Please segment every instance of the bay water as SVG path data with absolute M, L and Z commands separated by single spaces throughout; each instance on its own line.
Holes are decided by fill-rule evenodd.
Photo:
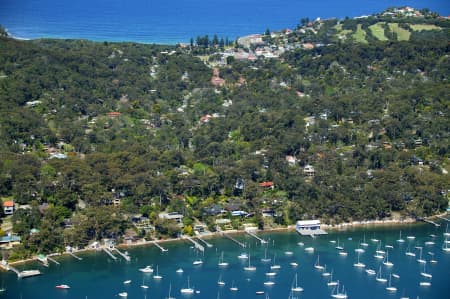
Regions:
M 333 272 L 333 280 L 338 280 L 344 286 L 349 298 L 374 299 L 409 297 L 414 298 L 450 298 L 450 254 L 443 251 L 445 224 L 438 227 L 428 224 L 419 223 L 410 225 L 356 228 L 343 231 L 331 231 L 326 235 L 314 238 L 302 236 L 293 231 L 256 233 L 268 243 L 263 244 L 253 237 L 245 234 L 232 235 L 236 239 L 246 244 L 245 249 L 225 237 L 213 237 L 205 240 L 213 245 L 202 253 L 192 247 L 188 241 L 174 241 L 161 244 L 169 251 L 163 252 L 153 245 L 126 248 L 132 260 L 128 262 L 116 254 L 118 259 L 114 260 L 103 251 L 78 253 L 84 259 L 80 261 L 70 256 L 56 257 L 61 265 L 52 264 L 47 268 L 34 262 L 16 266 L 20 269 L 40 269 L 43 275 L 19 280 L 13 272 L 0 273 L 2 287 L 8 289 L 0 298 L 34 299 L 119 298 L 118 293 L 127 292 L 129 298 L 167 298 L 170 292 L 174 298 L 267 298 L 288 298 L 296 273 L 298 285 L 305 291 L 295 294 L 296 298 L 330 298 L 334 288 L 328 286 L 329 278 L 322 275 L 324 271 L 315 268 L 318 258 L 320 265 L 325 266 L 327 272 Z M 381 268 L 381 275 L 386 278 L 395 273 L 398 278 L 392 278 L 391 283 L 398 290 L 392 293 L 386 290 L 387 283 L 377 282 L 374 275 L 368 275 L 365 271 L 368 267 L 378 272 Z M 386 266 L 373 256 L 378 247 L 389 252 L 388 260 L 394 264 L 391 268 Z M 368 245 L 358 259 L 367 266 L 361 269 L 354 266 L 358 258 L 355 250 L 365 238 Z M 179 289 L 188 287 L 188 280 L 191 287 L 199 292 L 189 296 L 182 295 Z M 154 270 L 153 274 L 147 274 L 138 270 L 150 264 Z M 336 245 L 343 246 L 348 256 L 339 255 Z M 425 265 L 418 262 L 420 251 L 415 247 L 422 247 L 422 258 L 427 261 Z M 55 289 L 58 284 L 68 284 L 71 288 L 67 290 Z M 223 261 L 230 263 L 227 267 L 218 267 L 223 252 Z M 237 258 L 241 253 L 248 253 L 250 260 Z M 427 287 L 419 286 L 421 281 L 428 281 L 432 284 Z M 255 271 L 244 271 L 249 264 L 256 267 Z M 270 270 L 273 263 L 281 266 L 280 270 Z M 416 257 L 404 255 L 407 250 L 416 253 Z M 421 276 L 421 271 L 432 275 L 431 279 Z M 398 243 L 400 230 L 405 243 Z M 194 260 L 203 260 L 202 265 L 193 265 Z M 309 253 L 304 250 L 308 247 L 313 247 L 315 252 Z M 156 267 L 162 279 L 155 279 Z M 219 278 L 225 282 L 224 286 L 217 285 Z M 264 285 L 269 280 L 275 283 L 271 286 Z M 230 291 L 231 286 L 237 287 L 239 291 Z M 267 272 L 275 272 L 275 276 L 267 276 Z M 265 257 L 272 261 L 266 262 L 260 261 Z M 265 295 L 257 295 L 256 291 L 263 291 Z M 149 289 L 140 288 L 144 283 Z M 127 280 L 132 280 L 128 285 L 123 283 Z M 184 273 L 176 272 L 181 267 Z
M 145 0 L 89 0 L 67 1 L 45 0 L 0 0 L 0 24 L 7 28 L 11 35 L 22 38 L 34 39 L 39 38 L 54 38 L 87 39 L 99 41 L 125 41 L 173 44 L 181 42 L 189 42 L 190 38 L 207 34 L 211 37 L 216 34 L 220 37 L 234 39 L 240 36 L 256 33 L 262 33 L 268 28 L 272 30 L 281 30 L 287 28 L 293 28 L 300 23 L 300 19 L 307 17 L 312 20 L 318 17 L 323 19 L 332 17 L 343 18 L 378 13 L 389 7 L 408 5 L 417 8 L 428 8 L 445 16 L 450 15 L 450 1 L 446 0 L 324 0 L 317 1 L 305 0 L 171 0 L 167 1 Z

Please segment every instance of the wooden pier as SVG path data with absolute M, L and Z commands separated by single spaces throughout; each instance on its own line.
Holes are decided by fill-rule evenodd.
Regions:
M 192 244 L 193 243 L 195 248 L 202 252 L 206 251 L 205 250 L 205 248 L 200 244 L 191 238 L 191 237 L 183 235 L 182 238 L 185 239 L 189 240 Z
M 267 241 L 261 238 L 251 231 L 250 230 L 246 230 L 246 233 L 251 236 L 255 238 L 261 242 L 261 244 L 266 244 L 267 242 Z
M 152 241 L 151 243 L 155 245 L 157 247 L 163 252 L 167 252 L 169 250 L 167 249 L 166 249 L 159 245 L 156 241 Z
M 119 249 L 115 248 L 112 249 L 115 251 L 120 255 L 127 261 L 130 261 L 131 260 L 130 256 L 129 256 L 126 254 L 122 253 Z
M 246 246 L 244 243 L 240 242 L 224 232 L 222 232 L 222 235 L 227 238 L 234 242 L 243 248 L 247 247 Z
M 197 236 L 197 239 L 203 243 L 209 248 L 213 247 L 214 246 L 203 239 L 199 236 Z
M 112 254 L 106 247 L 102 247 L 102 250 L 106 252 L 109 256 L 115 260 L 117 260 L 117 257 Z

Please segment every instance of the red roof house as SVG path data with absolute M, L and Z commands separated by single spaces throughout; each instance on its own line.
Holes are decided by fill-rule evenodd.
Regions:
M 272 188 L 274 187 L 274 183 L 271 181 L 267 181 L 259 183 L 259 186 L 262 187 L 268 188 Z
M 12 215 L 14 213 L 15 207 L 15 202 L 13 201 L 5 201 L 4 203 L 3 201 L 4 214 L 7 215 Z

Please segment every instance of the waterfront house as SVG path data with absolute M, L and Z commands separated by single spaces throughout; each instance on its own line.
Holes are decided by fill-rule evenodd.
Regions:
M 299 234 L 304 235 L 316 235 L 327 234 L 325 231 L 320 228 L 321 223 L 320 220 L 300 220 L 296 222 L 296 230 Z
M 14 213 L 15 209 L 15 202 L 11 200 L 3 202 L 3 207 L 5 216 L 6 215 L 12 215 Z

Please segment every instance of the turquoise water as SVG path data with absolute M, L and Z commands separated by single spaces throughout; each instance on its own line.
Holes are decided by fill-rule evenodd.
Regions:
M 269 242 L 264 246 L 248 235 L 235 235 L 236 239 L 247 243 L 252 265 L 258 268 L 253 272 L 247 272 L 243 269 L 249 262 L 236 258 L 244 250 L 228 239 L 220 237 L 209 239 L 213 247 L 206 249 L 204 255 L 191 248 L 191 244 L 183 241 L 167 243 L 163 245 L 169 251 L 164 253 L 152 245 L 127 249 L 133 260 L 127 262 L 121 258 L 114 261 L 103 252 L 84 253 L 82 262 L 68 256 L 58 258 L 62 265 L 51 264 L 49 268 L 32 263 L 21 267 L 21 269 L 39 268 L 44 274 L 40 276 L 18 280 L 14 273 L 1 273 L 1 282 L 8 290 L 0 298 L 46 299 L 79 298 L 119 298 L 117 293 L 128 292 L 128 298 L 166 298 L 171 285 L 171 296 L 178 298 L 190 297 L 180 294 L 180 289 L 187 286 L 188 276 L 191 284 L 200 293 L 189 296 L 193 298 L 258 298 L 256 291 L 264 291 L 272 298 L 288 298 L 294 277 L 298 272 L 298 284 L 305 289 L 298 298 L 330 298 L 332 289 L 326 285 L 328 280 L 313 266 L 319 254 L 321 265 L 326 265 L 328 271 L 333 270 L 333 278 L 344 284 L 350 298 L 399 298 L 406 295 L 412 298 L 447 298 L 450 291 L 450 253 L 444 253 L 442 249 L 444 228 L 423 224 L 407 225 L 409 226 L 356 229 L 343 232 L 335 232 L 314 239 L 300 236 L 294 232 L 266 233 L 258 234 Z M 378 270 L 381 264 L 383 276 L 387 276 L 390 272 L 398 274 L 401 278 L 393 278 L 392 283 L 399 291 L 390 295 L 385 289 L 386 285 L 375 281 L 375 276 L 370 276 L 353 266 L 358 258 L 354 250 L 365 235 L 368 245 L 365 253 L 360 255 L 360 261 L 366 264 L 367 268 Z M 420 274 L 424 267 L 415 258 L 404 255 L 409 244 L 414 251 L 414 246 L 423 246 L 423 259 L 427 260 L 426 272 L 432 274 L 431 287 L 420 287 L 418 282 L 426 280 Z M 391 244 L 395 247 L 389 250 L 389 260 L 394 263 L 392 270 L 373 257 L 377 246 L 371 238 L 379 239 L 383 244 Z M 265 273 L 270 271 L 270 263 L 264 263 L 260 260 L 265 256 L 266 246 L 268 258 L 273 258 L 282 267 L 273 278 L 274 285 L 267 288 L 263 283 L 268 280 Z M 160 281 L 154 279 L 151 274 L 144 274 L 138 270 L 148 265 L 158 266 L 159 272 L 163 277 Z M 330 240 L 338 240 L 348 253 L 346 257 L 340 256 Z M 217 266 L 222 250 L 229 267 L 222 269 Z M 59 284 L 67 284 L 72 287 L 68 290 L 59 290 L 54 287 Z M 205 262 L 200 266 L 195 266 L 191 263 L 199 257 Z M 400 229 L 405 240 L 404 244 L 397 243 Z M 240 289 L 236 292 L 231 292 L 229 288 L 234 280 L 235 286 Z M 227 285 L 220 287 L 217 283 L 220 275 Z M 315 248 L 315 253 L 308 253 L 303 249 L 310 246 Z M 407 235 L 414 235 L 416 240 L 410 241 L 406 240 Z M 146 290 L 140 288 L 142 282 L 150 287 Z M 424 245 L 428 240 L 433 240 L 435 245 Z M 294 268 L 289 264 L 294 261 L 298 263 L 298 267 Z M 184 268 L 184 273 L 178 274 L 175 269 Z M 126 280 L 133 280 L 128 286 L 122 283 Z M 293 251 L 292 256 L 286 255 L 285 251 Z M 297 242 L 303 242 L 305 246 L 299 246 Z M 429 263 L 432 258 L 438 263 Z M 435 239 L 429 236 L 435 234 Z M 434 253 L 433 257 L 429 253 Z
M 403 6 L 407 5 L 418 8 L 429 8 L 443 15 L 450 15 L 450 1 L 446 0 L 325 0 L 316 1 L 306 0 L 178 0 L 165 1 L 145 0 L 89 0 L 67 1 L 43 0 L 0 0 L 0 23 L 9 30 L 12 35 L 24 38 L 39 38 L 43 37 L 62 38 L 78 38 L 95 40 L 171 43 L 188 42 L 191 37 L 207 34 L 234 39 L 239 36 L 263 32 L 268 28 L 275 30 L 294 27 L 299 24 L 301 18 L 307 17 L 311 19 L 336 17 L 341 18 L 377 13 L 391 6 Z

